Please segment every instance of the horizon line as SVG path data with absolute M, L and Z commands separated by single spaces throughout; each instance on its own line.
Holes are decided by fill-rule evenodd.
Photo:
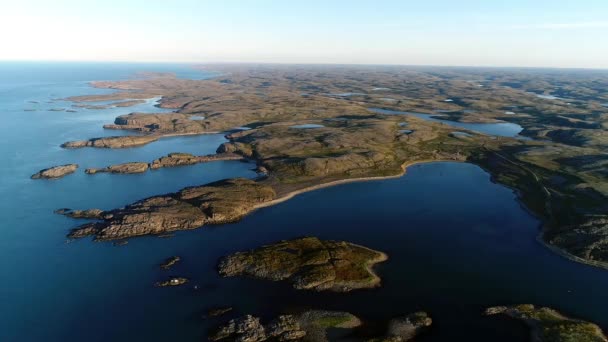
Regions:
M 513 65 L 481 65 L 459 64 L 412 64 L 390 63 L 348 63 L 326 62 L 280 62 L 246 61 L 182 61 L 158 60 L 72 60 L 68 59 L 64 60 L 54 59 L 49 60 L 37 59 L 0 59 L 0 63 L 13 63 L 17 62 L 24 63 L 108 63 L 141 64 L 170 64 L 193 65 L 226 65 L 230 64 L 239 65 L 300 65 L 323 66 L 384 66 L 407 67 L 425 67 L 448 68 L 476 68 L 499 69 L 548 69 L 571 70 L 589 70 L 608 71 L 608 67 L 591 67 L 569 66 L 537 66 L 525 65 L 521 66 Z

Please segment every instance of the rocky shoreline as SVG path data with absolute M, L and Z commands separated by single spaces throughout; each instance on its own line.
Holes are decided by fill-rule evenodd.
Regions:
M 486 315 L 505 315 L 523 321 L 530 329 L 531 337 L 532 341 L 545 342 L 557 342 L 561 341 L 566 342 L 581 342 L 585 341 L 592 342 L 606 342 L 608 339 L 599 327 L 595 324 L 576 319 L 569 318 L 552 309 L 544 307 L 536 307 L 530 304 L 523 304 L 512 306 L 501 306 L 488 308 L 484 313 Z

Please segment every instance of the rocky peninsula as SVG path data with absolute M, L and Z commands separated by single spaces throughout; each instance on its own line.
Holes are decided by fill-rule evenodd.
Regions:
M 492 307 L 485 311 L 485 315 L 492 315 L 503 314 L 522 321 L 530 328 L 532 341 L 545 342 L 606 342 L 608 339 L 597 325 L 580 320 L 569 318 L 552 309 L 544 307 L 536 307 L 530 304 L 523 305 Z
M 171 153 L 166 156 L 156 159 L 150 164 L 150 169 L 157 169 L 165 167 L 173 167 L 180 166 L 191 165 L 199 163 L 204 163 L 216 161 L 235 160 L 244 160 L 243 156 L 237 154 L 231 153 L 223 153 L 208 155 L 201 156 L 197 156 L 187 153 Z
M 236 221 L 254 209 L 260 204 L 273 200 L 276 195 L 272 188 L 247 179 L 230 179 L 209 184 L 204 186 L 190 187 L 175 193 L 151 197 L 121 208 L 109 211 L 104 211 L 98 216 L 102 221 L 85 224 L 75 229 L 69 234 L 69 238 L 80 238 L 86 236 L 94 236 L 96 240 L 112 240 L 150 234 L 158 235 L 178 230 L 193 229 L 206 225 L 232 222 Z
M 80 167 L 76 164 L 67 164 L 65 165 L 56 166 L 44 169 L 43 169 L 36 173 L 31 176 L 31 179 L 54 179 L 61 178 L 69 174 L 73 173 Z
M 158 140 L 158 136 L 146 135 L 148 136 L 120 136 L 97 138 L 93 138 L 88 140 L 78 141 L 72 141 L 64 143 L 60 146 L 63 148 L 81 148 L 85 147 L 104 148 L 125 148 L 141 146 L 149 143 Z
M 348 292 L 353 290 L 376 287 L 380 285 L 380 279 L 371 269 L 373 265 L 387 259 L 386 254 L 365 247 L 342 241 L 324 241 L 314 237 L 308 237 L 293 240 L 285 241 L 259 248 L 251 251 L 235 253 L 220 260 L 218 267 L 220 275 L 225 277 L 243 275 L 274 281 L 288 281 L 296 289 L 321 291 L 328 290 L 338 292 Z

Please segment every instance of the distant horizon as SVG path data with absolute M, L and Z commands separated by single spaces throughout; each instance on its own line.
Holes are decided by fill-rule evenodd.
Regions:
M 0 60 L 25 61 L 87 61 L 168 63 L 321 64 L 505 67 L 590 69 L 608 69 L 608 45 L 602 43 L 608 35 L 608 3 L 604 0 L 512 0 L 508 2 L 477 0 L 428 0 L 423 2 L 411 0 L 380 0 L 373 3 L 365 0 L 295 1 L 262 0 L 254 2 L 239 0 L 212 1 L 208 0 L 177 0 L 170 3 L 147 2 L 142 0 L 58 0 L 51 2 L 44 0 L 23 0 L 0 4 L 0 31 L 11 33 L 0 36 Z
M 11 60 L 4 60 L 0 59 L 0 63 L 92 63 L 101 64 L 105 63 L 110 64 L 114 63 L 119 64 L 159 64 L 200 66 L 209 65 L 274 65 L 331 66 L 384 66 L 407 67 L 451 68 L 509 69 L 540 69 L 573 70 L 608 71 L 608 67 L 575 67 L 547 66 L 487 65 L 469 65 L 427 64 L 402 64 L 396 63 L 392 64 L 386 63 L 343 63 L 321 62 L 274 62 L 252 61 L 210 61 L 206 62 L 198 61 L 174 61 L 166 60 L 162 61 L 130 60 L 39 60 L 35 59 Z

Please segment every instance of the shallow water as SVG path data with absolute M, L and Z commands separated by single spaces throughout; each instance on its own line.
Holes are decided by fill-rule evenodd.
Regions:
M 369 108 L 369 110 L 375 113 L 386 115 L 405 115 L 414 116 L 429 121 L 445 124 L 451 126 L 470 130 L 490 135 L 510 137 L 522 137 L 518 134 L 524 129 L 520 125 L 506 122 L 492 123 L 465 123 L 449 120 L 439 119 L 437 115 L 418 113 L 398 111 L 378 108 Z
M 595 321 L 608 329 L 608 272 L 568 261 L 547 250 L 535 240 L 540 223 L 520 206 L 511 190 L 491 182 L 489 175 L 478 167 L 462 163 L 432 163 L 410 167 L 405 177 L 389 180 L 346 184 L 303 194 L 279 205 L 259 210 L 238 223 L 177 233 L 173 238 L 142 237 L 130 240 L 129 245 L 118 247 L 85 239 L 65 244 L 67 230 L 82 222 L 51 213 L 60 207 L 109 209 L 122 206 L 138 199 L 228 177 L 254 177 L 252 165 L 235 161 L 163 169 L 136 175 L 85 175 L 82 169 L 129 161 L 150 161 L 169 152 L 212 153 L 225 138 L 221 135 L 167 138 L 139 148 L 117 150 L 95 149 L 64 150 L 57 147 L 62 141 L 104 135 L 101 125 L 134 108 L 90 111 L 91 120 L 80 120 L 77 112 L 22 112 L 23 102 L 57 96 L 96 93 L 83 82 L 92 71 L 80 76 L 73 70 L 66 79 L 51 71 L 55 81 L 42 84 L 19 84 L 16 80 L 0 81 L 0 113 L 8 121 L 0 129 L 8 144 L 1 144 L 5 160 L 0 169 L 0 215 L 2 219 L 0 246 L 0 267 L 8 278 L 0 283 L 0 341 L 199 341 L 219 320 L 201 320 L 201 313 L 210 306 L 233 305 L 236 313 L 250 313 L 268 316 L 291 310 L 314 308 L 352 311 L 372 323 L 417 310 L 427 310 L 437 326 L 421 340 L 524 341 L 527 334 L 518 323 L 479 316 L 486 306 L 528 302 L 551 306 L 568 314 Z M 214 270 L 219 256 L 302 235 L 351 241 L 389 253 L 390 259 L 376 268 L 383 281 L 382 288 L 343 294 L 294 291 L 286 284 L 236 278 L 220 279 Z M 74 161 L 82 165 L 77 173 L 55 181 L 29 180 L 29 176 L 41 168 Z M 179 288 L 153 288 L 153 283 L 170 275 L 187 276 L 192 284 Z M 183 261 L 170 271 L 161 271 L 157 265 L 171 255 L 180 255 Z M 105 72 L 105 78 L 124 76 Z

